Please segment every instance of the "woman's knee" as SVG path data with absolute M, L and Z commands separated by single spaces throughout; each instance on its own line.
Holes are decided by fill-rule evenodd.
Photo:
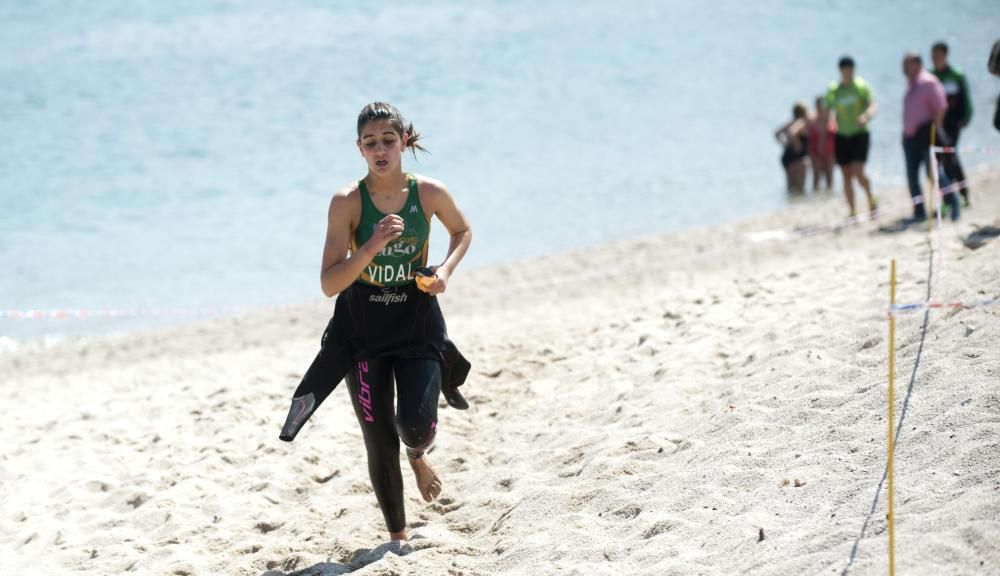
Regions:
M 422 418 L 418 415 L 407 416 L 399 416 L 396 423 L 398 435 L 400 439 L 407 447 L 419 450 L 428 448 L 432 443 L 436 433 L 437 420 Z

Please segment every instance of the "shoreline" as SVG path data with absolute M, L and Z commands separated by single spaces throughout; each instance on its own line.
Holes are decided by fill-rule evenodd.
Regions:
M 300 310 L 310 310 L 325 303 L 332 309 L 332 299 L 319 298 L 257 306 L 233 307 L 201 307 L 214 312 L 200 313 L 189 307 L 175 309 L 182 312 L 163 314 L 143 314 L 147 319 L 132 326 L 112 326 L 119 319 L 106 317 L 76 318 L 71 317 L 38 319 L 0 318 L 0 324 L 17 327 L 20 323 L 31 322 L 47 323 L 51 326 L 68 326 L 69 330 L 57 330 L 27 337 L 0 334 L 0 355 L 26 347 L 51 346 L 66 342 L 111 338 L 127 338 L 131 336 L 171 331 L 212 322 L 225 322 L 240 318 L 265 318 L 286 313 L 298 314 Z M 685 238 L 709 234 L 714 230 L 728 230 L 734 228 L 751 228 L 757 230 L 748 234 L 749 241 L 764 242 L 771 240 L 765 233 L 779 229 L 792 233 L 792 227 L 780 228 L 789 220 L 794 220 L 797 226 L 823 226 L 841 223 L 846 210 L 839 183 L 834 189 L 808 193 L 800 197 L 789 197 L 786 205 L 780 209 L 718 223 L 696 225 L 637 239 L 615 239 L 592 245 L 519 259 L 508 264 L 498 263 L 487 263 L 460 269 L 459 279 L 469 274 L 473 282 L 478 272 L 500 267 L 512 269 L 582 251 L 599 252 L 630 243 L 665 242 L 674 237 Z M 904 188 L 876 191 L 882 200 L 882 222 L 887 222 L 885 197 L 893 198 L 888 205 L 899 210 L 904 204 L 898 200 L 908 194 Z M 988 179 L 998 171 L 983 165 L 968 169 L 970 179 Z M 136 315 L 131 309 L 120 315 L 130 323 Z M 111 325 L 89 330 L 84 323 Z M 779 225 L 774 228 L 766 228 L 768 223 Z M 859 201 L 863 204 L 863 194 L 858 193 Z
M 318 298 L 258 306 L 232 307 L 200 307 L 211 312 L 203 313 L 196 307 L 168 308 L 166 314 L 148 309 L 128 309 L 113 312 L 117 317 L 110 315 L 111 309 L 100 309 L 106 315 L 80 318 L 73 317 L 73 309 L 62 310 L 62 317 L 56 318 L 49 317 L 54 311 L 38 310 L 47 316 L 41 319 L 0 317 L 0 322 L 16 327 L 23 323 L 45 322 L 51 326 L 69 326 L 69 330 L 56 330 L 26 337 L 15 335 L 0 334 L 0 354 L 33 347 L 49 347 L 69 342 L 124 338 L 167 332 L 214 322 L 226 322 L 238 319 L 266 318 L 287 313 L 297 314 L 326 304 L 332 310 L 332 299 Z M 507 264 L 497 262 L 481 264 L 460 270 L 459 278 L 470 274 L 473 282 L 478 272 L 498 267 L 515 268 L 583 251 L 588 252 L 607 250 L 624 244 L 666 241 L 670 238 L 710 233 L 714 229 L 737 227 L 753 227 L 757 224 L 785 220 L 793 212 L 800 216 L 804 225 L 815 225 L 834 221 L 837 206 L 843 203 L 841 190 L 835 189 L 806 193 L 800 197 L 789 197 L 787 204 L 780 209 L 718 223 L 694 225 L 637 239 L 615 239 L 592 245 L 519 259 Z M 818 208 L 827 220 L 813 222 L 808 219 L 819 215 L 801 214 Z M 975 177 L 987 174 L 988 170 L 974 169 L 970 172 Z M 133 322 L 134 326 L 113 326 L 117 322 Z M 96 329 L 85 328 L 86 322 L 99 325 Z M 147 319 L 143 322 L 135 323 L 137 317 Z M 34 310 L 23 310 L 26 316 Z
M 885 461 L 886 323 L 888 259 L 896 256 L 900 282 L 897 302 L 922 301 L 928 289 L 928 235 L 918 229 L 886 235 L 867 222 L 825 235 L 753 242 L 752 233 L 841 220 L 846 208 L 837 195 L 742 221 L 462 271 L 441 300 L 451 337 L 474 365 L 463 392 L 472 406 L 467 412 L 439 409 L 441 429 L 430 458 L 445 481 L 442 499 L 425 506 L 407 473 L 403 473 L 411 542 L 385 546 L 385 532 L 366 473 L 363 443 L 345 392 L 337 390 L 290 445 L 276 440 L 291 394 L 316 352 L 331 309 L 328 300 L 149 332 L 24 346 L 0 355 L 0 382 L 11 406 L 0 433 L 14 440 L 0 449 L 0 545 L 14 570 L 264 575 L 433 573 L 490 574 L 623 573 L 794 574 L 842 571 L 857 546 L 850 574 L 884 573 L 886 537 L 884 492 L 873 516 L 868 514 Z M 1000 563 L 1000 514 L 996 379 L 1000 372 L 1000 309 L 938 311 L 898 320 L 896 389 L 903 413 L 896 455 L 897 567 L 906 573 L 977 572 Z M 975 175 L 973 210 L 940 232 L 931 284 L 936 299 L 1000 298 L 1000 237 L 973 251 L 957 240 L 974 226 L 1000 223 L 1000 170 Z M 902 190 L 879 194 L 885 222 L 904 213 L 907 194 Z

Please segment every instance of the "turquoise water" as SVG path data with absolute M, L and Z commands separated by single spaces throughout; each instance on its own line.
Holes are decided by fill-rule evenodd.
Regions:
M 626 8 L 605 2 L 525 1 L 362 3 L 252 0 L 245 2 L 25 2 L 2 0 L 0 15 L 0 309 L 191 307 L 236 308 L 291 303 L 321 297 L 318 276 L 328 202 L 333 191 L 365 172 L 354 143 L 356 114 L 369 100 L 393 101 L 424 135 L 431 153 L 406 168 L 445 180 L 474 225 L 475 241 L 465 266 L 480 266 L 620 239 L 712 224 L 772 210 L 788 203 L 772 130 L 789 115 L 792 101 L 818 95 L 837 75 L 836 60 L 846 52 L 858 60 L 858 73 L 872 84 L 881 108 L 873 127 L 872 173 L 878 189 L 902 184 L 900 55 L 911 48 L 926 54 L 934 39 L 950 41 L 952 62 L 968 70 L 977 112 L 963 144 L 996 146 L 1000 137 L 989 124 L 1000 81 L 987 75 L 985 61 L 998 32 L 994 3 L 884 2 L 632 2 Z M 0 335 L 22 339 L 48 333 L 134 328 L 149 320 L 0 320 Z M 997 165 L 998 157 L 965 155 L 968 166 Z M 442 256 L 447 243 L 438 225 L 431 254 Z

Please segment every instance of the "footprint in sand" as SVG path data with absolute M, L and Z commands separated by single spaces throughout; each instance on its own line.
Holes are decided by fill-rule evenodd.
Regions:
M 661 520 L 656 522 L 644 531 L 642 535 L 643 539 L 650 539 L 660 534 L 671 530 L 674 528 L 674 524 L 668 521 Z
M 347 491 L 350 494 L 364 494 L 369 493 L 373 491 L 370 485 L 365 483 L 356 481 L 350 487 Z
M 272 521 L 260 521 L 253 527 L 263 534 L 266 534 L 281 528 L 284 524 L 284 522 Z
M 126 499 L 126 504 L 130 505 L 133 509 L 137 509 L 150 499 L 148 496 L 140 493 L 127 500 Z
M 448 529 L 454 532 L 466 535 L 474 534 L 480 530 L 483 527 L 477 523 L 464 522 L 449 522 Z
M 261 544 L 253 543 L 255 544 L 250 544 L 243 547 L 238 550 L 239 553 L 247 555 L 252 554 L 259 552 L 262 548 Z
M 642 513 L 642 508 L 635 504 L 628 504 L 612 511 L 610 515 L 626 520 L 631 520 L 638 516 Z
M 280 569 L 282 572 L 295 570 L 300 564 L 302 559 L 298 556 L 293 556 L 282 560 L 270 560 L 265 563 L 267 570 L 271 570 Z M 323 573 L 318 571 L 317 575 Z M 312 574 L 310 571 L 305 574 Z
M 439 514 L 447 514 L 456 510 L 462 507 L 464 503 L 456 503 L 452 498 L 445 496 L 440 497 L 434 502 L 427 506 Z
M 86 483 L 85 486 L 86 489 L 96 492 L 108 492 L 113 486 L 107 482 L 99 480 L 93 480 Z
M 319 484 L 324 484 L 335 477 L 339 476 L 340 472 L 339 470 L 332 470 L 334 471 L 313 475 L 312 478 L 313 481 Z

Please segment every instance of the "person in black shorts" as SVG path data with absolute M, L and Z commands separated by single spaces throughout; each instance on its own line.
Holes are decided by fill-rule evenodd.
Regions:
M 842 171 L 845 195 L 852 218 L 856 215 L 853 181 L 857 180 L 864 190 L 868 199 L 870 214 L 874 217 L 877 211 L 877 200 L 871 190 L 871 184 L 864 170 L 868 155 L 870 140 L 868 125 L 878 109 L 872 91 L 867 83 L 861 77 L 854 74 L 855 63 L 852 58 L 845 56 L 839 62 L 841 80 L 832 82 L 827 92 L 827 107 L 835 113 L 837 122 L 837 134 L 835 140 L 835 158 Z
M 850 136 L 837 135 L 836 140 L 835 155 L 838 165 L 843 166 L 849 166 L 853 164 L 861 164 L 863 171 L 863 166 L 867 161 L 870 144 L 870 134 L 866 132 Z

